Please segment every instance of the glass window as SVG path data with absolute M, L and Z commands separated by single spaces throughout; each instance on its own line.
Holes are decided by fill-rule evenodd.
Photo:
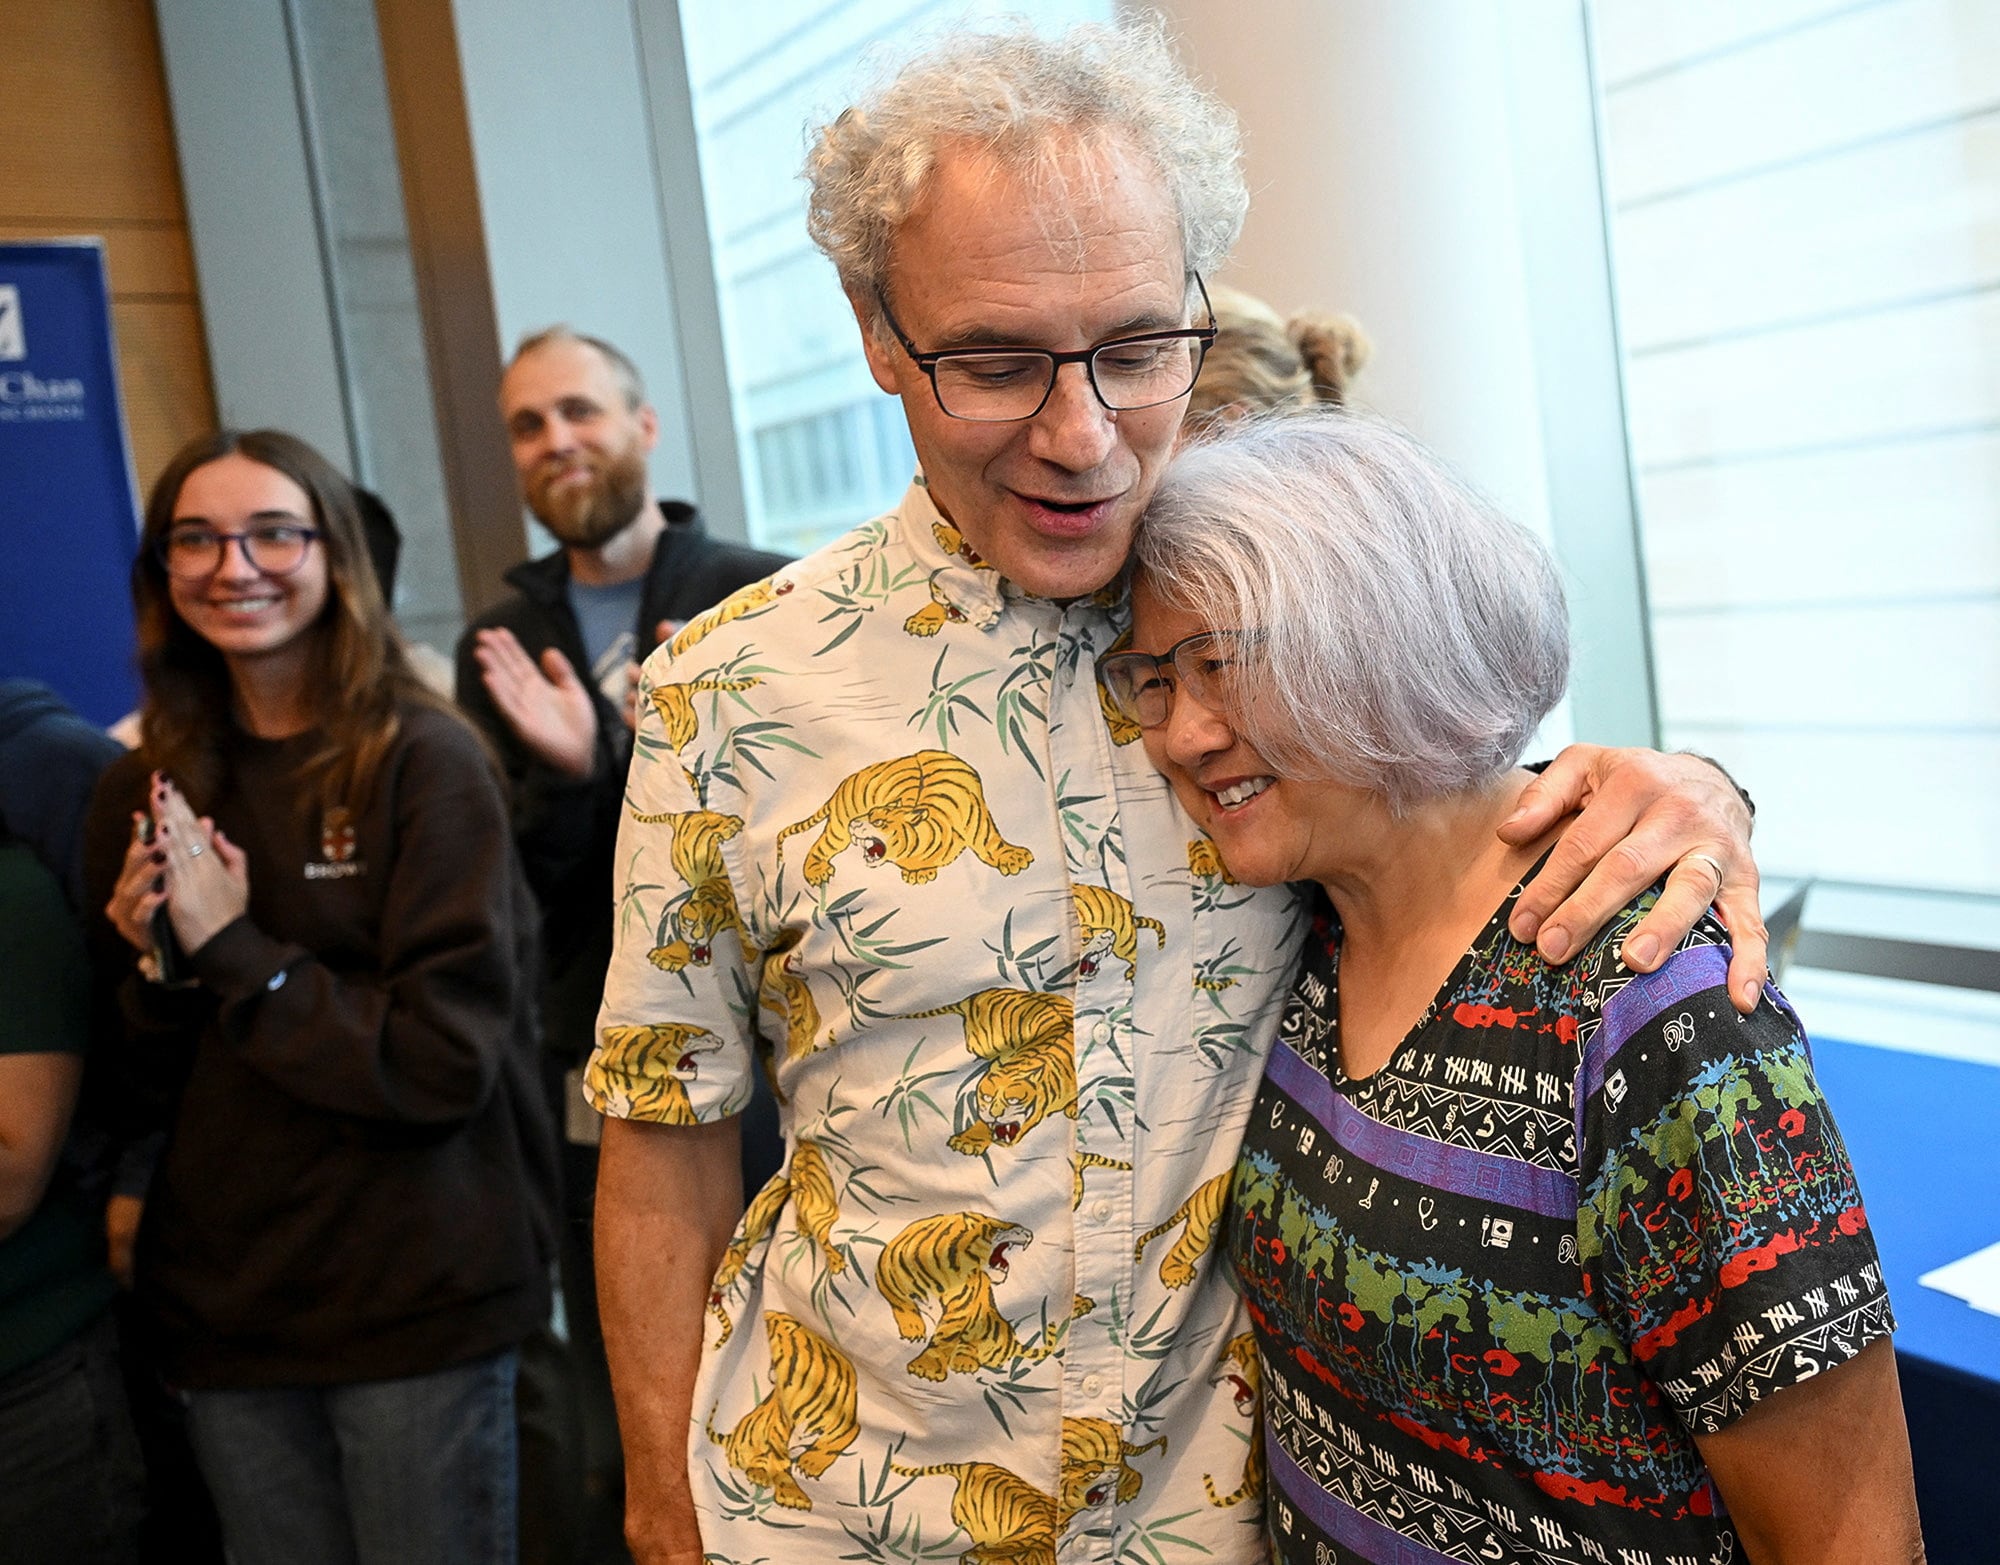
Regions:
M 844 0 L 774 0 L 764 5 L 683 4 L 680 9 L 752 537 L 765 546 L 799 554 L 893 505 L 909 482 L 915 459 L 895 404 L 877 389 L 863 361 L 854 320 L 831 267 L 810 244 L 804 228 L 803 128 L 843 105 L 867 51 L 960 22 L 1024 14 L 1051 29 L 1081 20 L 1111 20 L 1114 0 L 1017 0 L 966 7 L 961 0 Z
M 1663 740 L 1720 757 L 1759 800 L 1758 852 L 1768 872 L 1991 898 L 2000 892 L 2000 370 L 2000 12 L 1933 0 L 1866 5 L 1790 0 L 1761 5 L 1600 0 L 1592 13 L 1633 462 L 1636 470 Z

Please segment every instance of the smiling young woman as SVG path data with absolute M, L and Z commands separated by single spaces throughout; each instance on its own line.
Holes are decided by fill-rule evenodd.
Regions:
M 166 1134 L 137 1239 L 136 1290 L 163 1378 L 187 1396 L 190 1432 L 234 1560 L 511 1558 L 514 1518 L 514 1348 L 546 1317 L 553 1147 L 537 1077 L 535 912 L 512 848 L 506 797 L 481 740 L 413 674 L 369 563 L 354 489 L 321 456 L 290 435 L 260 430 L 203 437 L 173 459 L 151 494 L 134 581 L 145 689 L 142 749 L 107 772 L 91 808 L 87 872 L 111 930 L 100 959 L 129 1026 L 118 1068 Z

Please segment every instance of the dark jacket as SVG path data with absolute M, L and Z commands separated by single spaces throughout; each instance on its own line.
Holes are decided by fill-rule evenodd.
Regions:
M 614 852 L 631 742 L 622 715 L 594 686 L 582 637 L 568 598 L 569 569 L 566 555 L 561 551 L 515 566 L 504 578 L 516 592 L 474 621 L 457 644 L 456 689 L 460 705 L 482 727 L 500 754 L 513 787 L 516 838 L 543 911 L 549 982 L 543 1013 L 550 1048 L 578 1063 L 588 1051 L 611 945 Z M 532 660 L 552 646 L 561 651 L 591 690 L 598 715 L 598 754 L 592 777 L 579 782 L 563 778 L 533 758 L 517 741 L 488 695 L 473 654 L 475 632 L 502 627 L 514 634 Z M 636 632 L 641 659 L 656 646 L 659 621 L 684 622 L 741 588 L 788 564 L 787 557 L 711 538 L 695 508 L 681 501 L 661 501 L 665 524 L 646 578 Z
M 59 880 L 73 907 L 83 907 L 81 847 L 84 810 L 100 774 L 124 751 L 116 740 L 77 715 L 53 690 L 32 680 L 0 680 L 0 833 L 26 843 Z
M 127 1024 L 126 1072 L 169 1128 L 138 1244 L 139 1295 L 171 1383 L 193 1387 L 344 1383 L 428 1373 L 519 1342 L 546 1319 L 556 1219 L 553 1133 L 540 1087 L 535 995 L 539 956 L 535 909 L 511 845 L 505 799 L 474 734 L 451 714 L 411 704 L 365 808 L 336 814 L 303 809 L 294 778 L 321 739 L 314 731 L 280 742 L 231 734 L 212 816 L 250 860 L 250 908 L 187 959 L 199 987 L 175 991 L 140 980 L 116 935 L 98 940 L 105 982 L 122 988 Z M 94 904 L 107 898 L 148 781 L 144 757 L 132 754 L 110 768 L 91 807 L 87 849 Z

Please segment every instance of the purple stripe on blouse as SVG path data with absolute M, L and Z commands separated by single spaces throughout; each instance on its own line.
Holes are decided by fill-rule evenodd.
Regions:
M 1721 1004 L 1728 1006 L 1726 988 L 1730 949 L 1724 946 L 1698 945 L 1675 952 L 1657 971 L 1635 977 L 1614 994 L 1603 1008 L 1602 1024 L 1590 1042 L 1579 1075 L 1575 1100 L 1580 1124 L 1583 1104 L 1600 1089 L 1616 1054 L 1642 1028 L 1668 1010 L 1707 990 L 1725 989 Z
M 1270 1472 L 1286 1499 L 1333 1540 L 1375 1565 L 1459 1565 L 1451 1557 L 1438 1553 L 1376 1521 L 1327 1492 L 1295 1462 L 1279 1442 L 1273 1424 L 1265 1420 L 1265 1445 Z M 1275 1519 L 1266 1519 L 1275 1528 Z
M 1571 1176 L 1512 1158 L 1451 1145 L 1382 1124 L 1359 1109 L 1285 1042 L 1278 1042 L 1267 1064 L 1267 1077 L 1332 1136 L 1337 1146 L 1376 1167 L 1428 1186 L 1478 1200 L 1504 1204 L 1552 1218 L 1573 1218 L 1577 1208 L 1577 1184 Z

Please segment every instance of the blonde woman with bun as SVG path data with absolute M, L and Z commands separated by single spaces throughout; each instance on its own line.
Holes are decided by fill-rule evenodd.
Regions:
M 1264 302 L 1244 292 L 1217 285 L 1209 290 L 1218 330 L 1191 395 L 1185 421 L 1190 428 L 1274 409 L 1347 405 L 1352 380 L 1369 361 L 1372 347 L 1360 324 L 1348 315 L 1304 311 L 1286 319 Z

